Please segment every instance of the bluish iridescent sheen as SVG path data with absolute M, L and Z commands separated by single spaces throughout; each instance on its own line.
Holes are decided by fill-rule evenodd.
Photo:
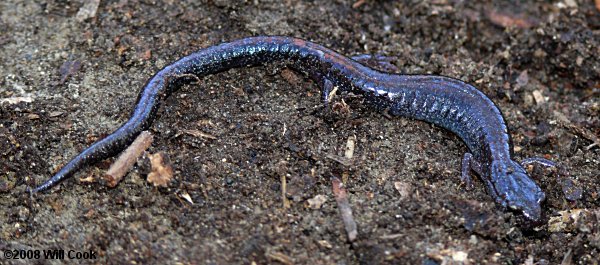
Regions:
M 459 80 L 441 76 L 425 75 L 401 75 L 381 72 L 370 68 L 320 45 L 300 39 L 287 37 L 251 37 L 202 49 L 167 66 L 148 81 L 141 92 L 135 109 L 130 119 L 112 134 L 92 145 L 74 158 L 48 181 L 33 190 L 35 192 L 45 190 L 74 174 L 78 170 L 99 160 L 113 156 L 129 145 L 140 132 L 148 128 L 154 120 L 160 103 L 172 92 L 183 84 L 204 76 L 234 68 L 278 61 L 286 63 L 299 71 L 307 74 L 320 84 L 332 84 L 342 91 L 351 91 L 365 96 L 377 108 L 387 110 L 390 114 L 423 120 L 445 128 L 455 133 L 465 142 L 478 166 L 474 168 L 486 184 L 489 193 L 501 205 L 520 211 L 531 220 L 539 220 L 541 213 L 540 203 L 544 200 L 544 193 L 519 164 L 511 160 L 511 148 L 506 124 L 497 106 L 486 96 L 474 87 Z

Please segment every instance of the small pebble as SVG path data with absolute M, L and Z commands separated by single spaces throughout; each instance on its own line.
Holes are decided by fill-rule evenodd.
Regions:
M 568 178 L 564 178 L 561 182 L 561 187 L 566 199 L 570 201 L 574 201 L 578 200 L 582 198 L 583 192 L 582 190 L 572 179 Z

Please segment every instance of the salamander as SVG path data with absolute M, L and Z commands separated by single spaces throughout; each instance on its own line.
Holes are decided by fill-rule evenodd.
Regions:
M 165 67 L 148 80 L 139 95 L 135 108 L 128 121 L 112 133 L 84 150 L 63 167 L 51 178 L 30 192 L 37 192 L 46 190 L 72 175 L 78 170 L 95 162 L 115 155 L 129 145 L 139 133 L 148 128 L 156 118 L 159 107 L 166 97 L 182 85 L 195 81 L 204 76 L 236 68 L 275 62 L 280 62 L 306 74 L 322 87 L 323 99 L 327 102 L 329 93 L 335 87 L 339 90 L 363 95 L 371 105 L 392 115 L 422 120 L 447 129 L 456 134 L 463 140 L 470 152 L 464 155 L 462 166 L 462 179 L 470 184 L 470 170 L 476 172 L 485 184 L 488 192 L 498 204 L 522 213 L 527 219 L 538 221 L 541 216 L 541 204 L 546 195 L 528 175 L 523 166 L 512 159 L 512 148 L 506 123 L 498 107 L 483 93 L 471 85 L 453 78 L 433 75 L 408 75 L 383 72 L 371 68 L 321 45 L 297 38 L 278 36 L 260 36 L 240 39 L 199 50 Z M 552 165 L 551 161 L 534 158 L 523 161 Z

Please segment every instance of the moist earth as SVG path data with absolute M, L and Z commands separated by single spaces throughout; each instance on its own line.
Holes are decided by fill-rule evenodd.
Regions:
M 0 2 L 0 249 L 40 251 L 58 249 L 95 253 L 96 258 L 77 262 L 95 264 L 155 263 L 188 264 L 564 264 L 597 264 L 600 260 L 600 117 L 600 7 L 592 1 L 429 1 L 113 1 L 70 1 L 7 1 Z M 286 35 L 314 41 L 347 55 L 372 54 L 388 56 L 400 73 L 446 75 L 473 84 L 495 101 L 507 119 L 517 161 L 537 155 L 559 162 L 560 169 L 527 168 L 545 192 L 544 219 L 537 227 L 523 221 L 519 215 L 496 205 L 479 180 L 471 191 L 460 181 L 460 164 L 467 147 L 454 134 L 428 123 L 386 115 L 371 108 L 361 95 L 337 95 L 327 107 L 321 103 L 318 85 L 280 64 L 232 70 L 210 76 L 182 88 L 163 103 L 157 120 L 150 129 L 155 139 L 148 152 L 166 154 L 176 174 L 168 187 L 155 187 L 146 181 L 150 167 L 144 157 L 115 189 L 106 187 L 99 179 L 115 159 L 108 159 L 86 168 L 48 192 L 30 195 L 25 190 L 46 180 L 72 157 L 125 122 L 145 81 L 161 68 L 190 52 L 226 41 L 256 35 Z M 349 242 L 332 188 L 331 175 L 342 179 L 358 230 L 357 240 Z M 349 140 L 356 143 L 351 161 L 343 160 Z M 31 259 L 7 259 L 3 257 L 1 264 L 29 264 Z M 39 258 L 38 263 L 61 263 L 65 261 Z M 326 198 L 320 207 L 308 199 Z

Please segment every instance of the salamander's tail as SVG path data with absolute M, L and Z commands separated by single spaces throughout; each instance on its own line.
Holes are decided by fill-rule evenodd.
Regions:
M 32 189 L 28 188 L 27 190 L 31 193 L 35 193 L 39 192 L 44 191 L 54 186 L 60 182 L 64 179 L 70 177 L 81 162 L 81 157 L 78 156 L 70 162 L 51 178 L 35 188 Z

